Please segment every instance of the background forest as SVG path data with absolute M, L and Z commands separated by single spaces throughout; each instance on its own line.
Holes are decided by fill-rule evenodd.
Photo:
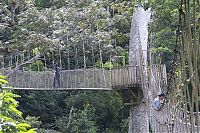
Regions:
M 0 56 L 5 56 L 18 53 L 19 51 L 28 52 L 35 54 L 45 51 L 45 55 L 47 60 L 47 65 L 42 61 L 35 62 L 32 67 L 27 69 L 36 70 L 38 65 L 41 70 L 53 67 L 54 63 L 59 63 L 59 54 L 62 54 L 62 60 L 75 59 L 79 62 L 63 62 L 62 68 L 75 69 L 77 68 L 90 67 L 94 62 L 96 67 L 102 67 L 106 68 L 124 65 L 122 60 L 117 58 L 117 56 L 124 56 L 126 65 L 128 62 L 128 49 L 131 18 L 134 7 L 137 2 L 146 9 L 151 8 L 152 14 L 151 18 L 152 20 L 149 26 L 149 46 L 153 56 L 154 62 L 160 63 L 164 63 L 170 66 L 177 49 L 176 34 L 178 23 L 178 1 L 170 0 L 149 0 L 148 3 L 143 1 L 115 0 L 35 0 L 0 0 Z M 18 99 L 19 103 L 19 110 L 21 110 L 25 119 L 32 127 L 37 128 L 40 133 L 51 131 L 66 133 L 68 132 L 79 133 L 97 133 L 124 133 L 128 131 L 129 107 L 123 105 L 123 101 L 117 92 L 91 91 L 21 91 L 14 91 L 22 97 Z M 84 64 L 81 50 L 83 42 L 86 47 L 94 46 L 94 59 L 86 59 L 86 67 Z M 96 46 L 102 47 L 103 58 L 101 60 Z M 88 58 L 91 53 L 86 51 Z M 77 52 L 73 51 L 77 48 Z

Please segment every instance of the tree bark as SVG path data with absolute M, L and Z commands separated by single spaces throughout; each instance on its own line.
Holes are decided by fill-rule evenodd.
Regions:
M 147 23 L 149 22 L 150 14 L 149 12 L 145 12 L 143 8 L 141 7 L 136 7 L 136 8 L 133 13 L 131 27 L 130 35 L 129 52 L 129 65 L 135 66 L 139 66 L 140 70 L 139 72 L 142 83 L 141 84 L 142 88 L 143 98 L 139 104 L 135 106 L 132 105 L 130 108 L 130 114 L 129 129 L 128 133 L 149 133 L 149 128 L 148 111 L 148 107 L 146 82 L 146 76 L 145 71 L 146 73 L 146 69 L 145 67 L 147 58 L 145 53 L 146 53 L 148 32 L 147 27 Z M 145 50 L 145 52 L 144 52 L 141 50 Z
M 138 105 L 133 107 L 133 105 L 130 109 L 130 116 L 129 127 L 129 131 L 127 132 L 132 133 L 149 133 L 149 125 L 147 111 L 147 105 L 145 103 L 141 103 Z

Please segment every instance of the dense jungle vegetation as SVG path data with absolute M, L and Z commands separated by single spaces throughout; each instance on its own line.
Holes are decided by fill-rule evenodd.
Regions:
M 53 68 L 52 60 L 59 63 L 59 55 L 58 47 L 60 47 L 63 60 L 70 58 L 78 58 L 79 63 L 73 62 L 70 65 L 70 69 L 85 67 L 78 64 L 83 64 L 83 59 L 82 52 L 71 52 L 76 48 L 82 48 L 83 43 L 88 47 L 94 44 L 94 60 L 97 68 L 101 63 L 103 68 L 118 66 L 122 66 L 124 62 L 113 58 L 112 64 L 109 57 L 121 56 L 125 57 L 125 63 L 128 64 L 128 53 L 129 37 L 131 22 L 131 16 L 136 3 L 142 6 L 146 9 L 151 8 L 152 14 L 149 26 L 149 42 L 150 50 L 153 54 L 153 59 L 155 63 L 165 63 L 170 68 L 172 62 L 176 62 L 177 58 L 177 54 L 181 47 L 177 42 L 177 37 L 178 27 L 180 23 L 179 17 L 180 9 L 180 4 L 178 0 L 156 0 L 142 1 L 120 0 L 28 0 L 0 0 L 0 55 L 1 57 L 17 53 L 18 51 L 31 52 L 35 54 L 45 51 L 47 60 L 47 68 Z M 91 91 L 21 91 L 23 90 L 14 91 L 17 95 L 14 94 L 8 90 L 1 90 L 1 96 L 8 95 L 7 99 L 0 98 L 0 119 L 4 119 L 0 124 L 4 124 L 8 121 L 5 125 L 6 132 L 23 132 L 27 131 L 32 132 L 37 129 L 38 133 L 45 133 L 49 131 L 66 133 L 70 132 L 75 133 L 124 133 L 128 131 L 129 108 L 123 105 L 123 101 L 117 92 Z M 99 59 L 98 47 L 95 45 L 100 45 L 103 49 L 103 60 Z M 193 29 L 194 36 L 200 37 L 198 30 L 199 26 L 199 22 L 193 27 L 198 27 Z M 39 66 L 44 69 L 44 61 L 37 61 L 34 65 Z M 0 81 L 0 85 L 7 82 L 2 75 Z M 68 68 L 69 62 L 63 62 L 63 68 Z M 87 66 L 91 66 L 93 62 L 87 59 Z M 197 7 L 195 10 L 199 11 L 199 0 L 196 1 Z M 199 20 L 200 14 L 196 14 L 193 18 Z M 7 105 L 2 107 L 2 100 Z M 15 124 L 8 124 L 12 120 Z M 32 71 L 36 67 L 30 67 Z M 92 53 L 86 52 L 87 56 Z M 16 110 L 17 106 L 20 111 Z M 17 99 L 18 103 L 13 98 Z

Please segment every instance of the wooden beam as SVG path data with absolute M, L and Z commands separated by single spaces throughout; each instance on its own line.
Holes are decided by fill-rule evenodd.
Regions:
M 46 90 L 50 91 L 63 90 L 67 91 L 76 90 L 100 90 L 111 91 L 114 89 L 108 88 L 17 88 L 7 87 L 3 87 L 1 88 L 6 89 L 21 90 L 43 90 L 48 91 Z
M 138 102 L 135 102 L 131 103 L 124 103 L 125 106 L 134 106 L 138 105 Z
M 137 97 L 133 91 L 129 90 L 130 93 L 131 91 L 131 93 L 136 100 L 137 98 Z

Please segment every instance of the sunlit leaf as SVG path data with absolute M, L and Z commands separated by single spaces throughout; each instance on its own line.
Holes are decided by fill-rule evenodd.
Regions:
M 21 127 L 30 128 L 31 126 L 29 124 L 25 123 L 20 123 L 16 126 Z
M 32 129 L 31 129 L 24 133 L 36 133 L 36 129 L 34 128 Z
M 0 79 L 0 83 L 8 84 L 8 82 L 6 80 L 2 79 Z
M 12 112 L 18 114 L 16 115 L 22 116 L 22 112 L 16 109 L 16 107 L 11 106 L 9 107 Z
M 0 79 L 5 79 L 6 77 L 2 75 L 0 75 Z
M 20 95 L 14 94 L 9 92 L 5 94 L 4 97 L 11 97 L 15 98 L 22 97 Z

